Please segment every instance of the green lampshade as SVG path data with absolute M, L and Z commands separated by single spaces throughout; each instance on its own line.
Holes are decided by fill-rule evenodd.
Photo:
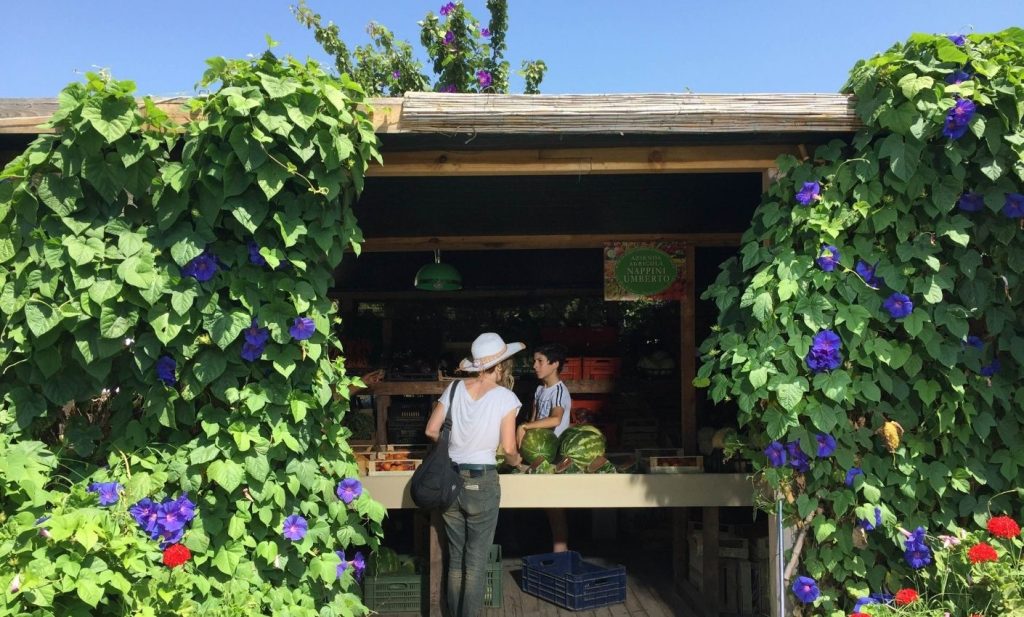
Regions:
M 462 289 L 462 281 L 460 273 L 452 266 L 438 261 L 424 265 L 415 275 L 414 284 L 416 289 L 431 291 L 453 291 Z

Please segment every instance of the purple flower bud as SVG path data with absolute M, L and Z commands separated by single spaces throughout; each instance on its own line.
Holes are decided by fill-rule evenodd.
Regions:
M 803 205 L 809 205 L 820 198 L 820 184 L 817 182 L 804 182 L 801 190 L 796 193 L 795 198 L 797 202 Z
M 447 31 L 444 37 L 443 42 L 444 45 L 449 46 L 453 44 L 455 40 L 455 34 L 451 31 Z
M 156 361 L 155 368 L 158 379 L 168 386 L 173 387 L 176 383 L 175 370 L 176 372 L 176 361 L 171 357 L 167 355 L 163 355 Z
M 482 28 L 480 31 L 480 36 L 484 38 L 488 38 L 491 37 L 491 31 L 487 28 Z
M 854 486 L 855 478 L 859 475 L 863 476 L 864 474 L 860 468 L 856 467 L 851 467 L 846 473 L 845 479 L 844 481 L 846 486 L 851 488 Z
M 832 272 L 841 259 L 840 253 L 837 247 L 830 245 L 822 245 L 822 247 L 816 262 L 823 271 L 828 272 Z
M 439 11 L 441 16 L 448 16 L 454 11 L 456 7 L 454 2 L 449 2 L 441 6 Z
M 875 271 L 877 267 L 877 263 L 872 266 L 861 260 L 858 260 L 855 267 L 856 272 L 865 282 L 868 286 L 877 289 L 884 283 L 884 279 L 875 275 Z
M 947 39 L 954 43 L 957 46 L 964 46 L 967 40 L 965 35 L 961 34 L 953 34 L 951 35 L 947 35 Z
M 267 261 L 261 254 L 259 245 L 254 241 L 250 241 L 247 246 L 248 246 L 249 260 L 251 264 L 262 267 L 267 265 Z

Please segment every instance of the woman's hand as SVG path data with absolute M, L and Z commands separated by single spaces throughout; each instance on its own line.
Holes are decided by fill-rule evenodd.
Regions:
M 525 436 L 527 430 L 526 424 L 522 424 L 517 427 L 516 434 L 516 441 L 517 447 L 521 446 L 522 441 Z

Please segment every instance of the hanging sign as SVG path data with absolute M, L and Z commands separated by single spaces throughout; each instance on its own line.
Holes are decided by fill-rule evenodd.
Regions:
M 609 242 L 605 244 L 604 259 L 605 301 L 663 301 L 680 300 L 684 297 L 685 244 L 671 241 L 656 242 Z

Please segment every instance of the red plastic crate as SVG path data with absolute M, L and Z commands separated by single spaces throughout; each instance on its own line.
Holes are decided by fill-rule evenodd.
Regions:
M 565 364 L 560 374 L 560 379 L 565 380 L 578 380 L 582 378 L 583 372 L 583 358 L 579 357 L 569 357 L 565 359 Z
M 618 378 L 621 368 L 621 358 L 605 357 L 584 357 L 582 364 L 584 380 L 608 380 Z
M 571 405 L 571 421 L 573 424 L 590 423 L 597 423 L 607 407 L 607 397 L 589 398 L 577 398 L 573 397 Z

